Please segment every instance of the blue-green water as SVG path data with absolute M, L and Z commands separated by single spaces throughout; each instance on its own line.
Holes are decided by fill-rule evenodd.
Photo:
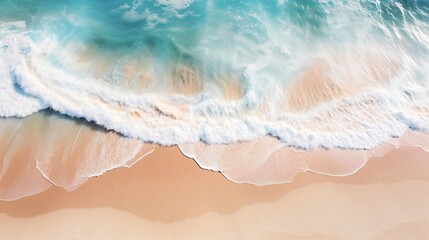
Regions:
M 70 0 L 4 0 L 0 2 L 1 88 L 0 116 L 25 116 L 45 108 L 51 108 L 63 114 L 83 118 L 132 137 L 167 144 L 204 140 L 209 143 L 241 141 L 268 134 L 279 138 L 288 144 L 304 148 L 312 148 L 317 146 L 364 148 L 370 147 L 393 135 L 399 135 L 407 128 L 428 129 L 425 109 L 415 113 L 416 106 L 426 106 L 428 86 L 427 71 L 429 43 L 429 1 L 380 1 L 312 0 L 306 1 L 268 0 L 262 1 L 136 0 L 132 1 Z M 363 105 L 369 100 L 377 103 L 376 107 Z M 337 112 L 344 104 L 350 107 L 348 111 Z M 306 83 L 294 88 L 299 80 Z

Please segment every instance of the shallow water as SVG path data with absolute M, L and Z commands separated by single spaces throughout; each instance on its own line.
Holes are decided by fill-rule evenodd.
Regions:
M 152 145 L 143 143 L 138 140 L 124 137 L 112 131 L 107 131 L 93 124 L 87 123 L 81 119 L 73 119 L 48 111 L 44 111 L 22 119 L 11 118 L 7 119 L 0 119 L 0 200 L 13 200 L 45 191 L 52 186 L 61 187 L 70 191 L 75 189 L 92 177 L 98 176 L 112 169 L 120 167 L 131 167 L 134 163 L 153 151 Z
M 168 145 L 190 142 L 225 143 L 254 139 L 266 135 L 275 136 L 287 145 L 306 149 L 339 147 L 343 148 L 366 149 L 376 146 L 393 136 L 398 136 L 408 129 L 428 130 L 428 28 L 429 4 L 425 1 L 233 1 L 138 1 L 18 1 L 11 0 L 0 3 L 0 40 L 2 61 L 0 65 L 1 92 L 0 117 L 25 116 L 48 107 L 60 113 L 74 117 L 81 117 L 127 136 Z

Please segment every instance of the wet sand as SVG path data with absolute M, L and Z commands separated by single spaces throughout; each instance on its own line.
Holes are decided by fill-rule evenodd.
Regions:
M 100 175 L 109 170 L 122 166 L 130 166 L 136 161 L 152 150 L 152 145 L 143 143 L 138 140 L 126 138 L 112 131 L 107 131 L 93 124 L 87 123 L 81 119 L 71 119 L 45 110 L 45 112 L 37 113 L 22 119 L 0 119 L 0 200 L 13 200 L 42 192 L 54 185 L 70 190 L 76 189 L 91 177 Z
M 305 112 L 325 103 L 347 97 L 356 96 L 369 89 L 375 89 L 386 86 L 389 82 L 402 67 L 401 61 L 397 60 L 395 56 L 388 52 L 380 53 L 372 49 L 362 49 L 359 51 L 339 54 L 335 51 L 325 60 L 320 59 L 315 61 L 304 69 L 285 89 L 287 101 L 281 102 L 281 106 L 287 106 L 287 111 L 298 112 Z
M 195 162 L 183 156 L 177 147 L 159 148 L 130 168 L 121 168 L 92 179 L 71 193 L 55 186 L 40 194 L 9 202 L 0 202 L 0 238 L 5 239 L 226 239 L 424 239 L 429 238 L 429 190 L 429 154 L 416 148 L 403 147 L 380 158 L 373 158 L 356 174 L 345 177 L 329 177 L 306 172 L 297 175 L 292 183 L 260 187 L 247 184 L 236 184 L 225 179 L 221 174 L 200 169 Z

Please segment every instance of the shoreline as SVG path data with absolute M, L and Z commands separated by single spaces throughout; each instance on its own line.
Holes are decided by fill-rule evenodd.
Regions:
M 88 123 L 81 119 L 68 118 L 58 114 L 45 112 L 22 119 L 2 119 L 1 136 L 0 142 L 3 146 L 0 150 L 0 154 L 5 157 L 0 161 L 4 166 L 0 174 L 0 200 L 15 200 L 30 195 L 37 194 L 55 186 L 72 191 L 78 188 L 91 178 L 103 175 L 112 170 L 122 167 L 131 167 L 159 150 L 176 148 L 180 155 L 176 158 L 191 158 L 203 170 L 210 170 L 221 173 L 226 179 L 236 183 L 248 183 L 259 186 L 289 183 L 298 175 L 306 172 L 324 175 L 341 177 L 355 174 L 367 164 L 368 160 L 374 157 L 381 157 L 401 147 L 419 147 L 424 151 L 429 152 L 429 145 L 426 140 L 429 139 L 429 135 L 415 131 L 409 131 L 399 138 L 392 138 L 387 142 L 370 150 L 317 149 L 312 151 L 303 151 L 288 147 L 273 137 L 263 137 L 255 140 L 233 144 L 221 144 L 207 145 L 201 142 L 190 144 L 182 144 L 171 147 L 164 147 L 159 145 L 145 144 L 141 141 L 124 137 L 113 131 L 107 131 L 97 125 Z
M 16 226 L 26 226 L 31 229 L 34 239 L 42 239 L 56 232 L 55 239 L 69 239 L 72 235 L 77 239 L 114 239 L 113 235 L 132 238 L 136 234 L 142 236 L 149 236 L 153 239 L 186 239 L 190 236 L 197 238 L 202 237 L 213 230 L 210 226 L 219 227 L 223 231 L 207 238 L 235 239 L 234 231 L 228 227 L 231 223 L 242 239 L 281 239 L 285 236 L 295 239 L 319 239 L 328 238 L 367 239 L 388 234 L 391 229 L 407 236 L 418 236 L 429 223 L 429 209 L 426 204 L 429 199 L 428 153 L 415 148 L 404 147 L 393 151 L 382 157 L 376 157 L 370 160 L 363 169 L 350 176 L 342 177 L 332 177 L 309 173 L 298 174 L 292 183 L 264 186 L 260 187 L 248 184 L 238 184 L 227 180 L 219 173 L 201 170 L 196 163 L 182 155 L 177 147 L 169 147 L 156 150 L 130 168 L 120 168 L 90 180 L 74 191 L 68 192 L 60 188 L 53 187 L 42 193 L 10 202 L 0 201 L 0 221 L 6 230 L 0 235 L 17 234 L 24 237 L 25 232 L 16 232 Z M 100 225 L 85 225 L 93 221 L 100 221 Z M 101 229 L 106 229 L 112 236 L 103 235 Z M 63 230 L 61 234 L 55 231 L 56 227 Z M 408 223 L 407 228 L 401 226 Z M 66 226 L 74 226 L 74 230 Z M 258 216 L 262 222 L 257 221 Z

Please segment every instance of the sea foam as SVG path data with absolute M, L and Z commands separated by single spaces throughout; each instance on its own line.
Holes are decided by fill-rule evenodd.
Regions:
M 428 56 L 427 5 L 376 5 L 376 10 L 364 4 L 334 2 L 330 5 L 322 0 L 315 5 L 272 2 L 272 7 L 257 8 L 253 3 L 225 6 L 217 1 L 205 4 L 191 1 L 157 1 L 153 3 L 116 1 L 94 12 L 93 16 L 73 4 L 65 5 L 61 13 L 43 10 L 40 16 L 31 20 L 26 15 L 21 22 L 3 22 L 1 26 L 1 55 L 4 60 L 0 64 L 1 90 L 0 117 L 24 117 L 47 107 L 71 117 L 82 118 L 129 137 L 165 145 L 204 142 L 208 144 L 226 144 L 251 140 L 268 135 L 279 139 L 284 145 L 307 150 L 322 148 L 370 149 L 394 137 L 400 136 L 409 129 L 429 131 Z M 226 97 L 225 91 L 233 82 L 239 85 L 238 97 L 231 100 Z M 393 19 L 384 19 L 385 7 L 396 7 L 399 12 L 392 14 Z M 229 21 L 219 25 L 214 21 L 224 16 Z M 131 14 L 144 18 L 128 19 Z M 61 23 L 51 29 L 56 19 Z M 87 3 L 90 10 L 93 3 Z
M 0 66 L 0 117 L 11 117 L 15 116 L 22 117 L 26 116 L 43 109 L 47 107 L 42 101 L 26 93 L 16 84 L 14 72 L 14 68 L 22 64 L 30 53 L 29 52 L 33 47 L 34 42 L 21 31 L 25 31 L 25 22 L 22 21 L 18 22 L 0 23 L 0 48 L 0 59 L 1 57 Z

